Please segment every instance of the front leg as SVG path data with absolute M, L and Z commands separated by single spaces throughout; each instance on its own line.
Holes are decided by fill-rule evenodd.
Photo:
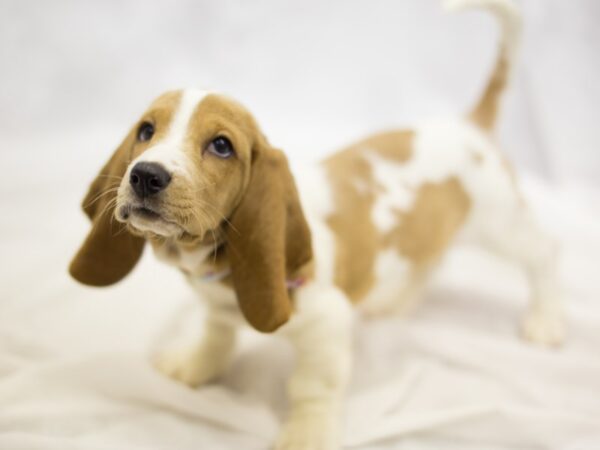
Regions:
M 158 355 L 155 361 L 155 367 L 162 373 L 191 387 L 197 387 L 217 377 L 224 372 L 230 362 L 235 344 L 236 330 L 235 325 L 216 309 L 209 309 L 205 321 L 203 335 L 200 341 L 186 348 L 168 351 Z
M 289 339 L 297 353 L 297 362 L 289 383 L 290 410 L 276 445 L 276 450 L 335 450 L 340 448 L 340 419 L 343 396 L 350 373 L 351 351 L 351 328 L 352 316 L 349 303 L 344 295 L 337 289 L 313 285 L 301 288 L 296 294 L 296 312 L 290 323 L 282 330 Z

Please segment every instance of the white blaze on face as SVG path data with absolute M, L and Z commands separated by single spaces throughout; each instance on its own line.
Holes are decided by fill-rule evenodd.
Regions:
M 183 91 L 179 104 L 170 124 L 169 129 L 164 138 L 143 153 L 130 164 L 128 173 L 137 162 L 155 162 L 160 164 L 171 174 L 179 174 L 187 177 L 189 161 L 184 151 L 184 144 L 188 131 L 190 120 L 197 108 L 199 104 L 210 92 L 200 90 L 190 89 Z

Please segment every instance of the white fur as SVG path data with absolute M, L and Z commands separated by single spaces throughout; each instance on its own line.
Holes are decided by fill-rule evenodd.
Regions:
M 214 250 L 214 245 L 206 245 L 190 251 L 184 249 L 180 249 L 176 257 L 171 256 L 166 246 L 159 246 L 155 249 L 155 253 L 158 258 L 168 264 L 173 265 L 181 269 L 187 273 L 193 273 L 195 274 L 198 269 L 206 259 Z
M 340 442 L 339 430 L 340 410 L 344 392 L 350 376 L 351 356 L 352 308 L 345 295 L 337 288 L 331 284 L 324 284 L 314 281 L 298 289 L 294 296 L 296 312 L 291 320 L 280 329 L 279 333 L 287 337 L 295 349 L 297 356 L 296 366 L 289 381 L 288 390 L 290 405 L 288 416 L 275 446 L 276 450 L 303 449 L 314 449 L 333 450 L 339 448 Z
M 399 310 L 408 305 L 412 299 L 408 297 L 407 289 L 412 285 L 413 274 L 411 268 L 410 262 L 393 249 L 388 249 L 379 253 L 376 260 L 374 269 L 376 282 L 361 302 L 359 308 L 369 316 L 378 315 L 387 311 L 394 310 Z
M 402 168 L 401 164 L 391 163 L 374 152 L 370 152 L 370 148 L 365 148 L 365 159 L 370 163 L 375 180 L 385 191 L 384 195 L 378 195 L 372 210 L 372 221 L 378 229 L 380 233 L 386 233 L 395 227 L 397 222 L 395 210 L 407 210 L 411 205 L 414 198 L 414 187 L 409 186 L 402 178 L 399 172 Z
M 521 16 L 517 8 L 512 1 L 508 0 L 443 0 L 442 4 L 447 11 L 452 12 L 458 11 L 464 9 L 488 9 L 498 20 L 502 29 L 500 36 L 500 50 L 508 60 L 509 64 L 513 62 L 516 56 L 520 42 L 521 26 Z
M 300 199 L 305 216 L 311 230 L 314 257 L 316 265 L 315 281 L 325 285 L 333 285 L 334 281 L 335 260 L 333 256 L 335 252 L 335 238 L 332 231 L 326 223 L 326 218 L 334 212 L 334 206 L 333 195 L 324 168 L 320 165 L 309 165 L 293 170 L 294 178 L 296 182 Z

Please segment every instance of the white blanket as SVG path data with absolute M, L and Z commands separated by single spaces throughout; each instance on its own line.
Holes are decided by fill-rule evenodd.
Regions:
M 160 348 L 172 346 L 199 333 L 202 309 L 178 273 L 155 262 L 149 250 L 134 274 L 115 287 L 103 289 L 83 288 L 68 277 L 65 267 L 89 225 L 76 206 L 83 189 L 63 192 L 53 183 L 28 189 L 6 189 L 1 195 L 2 216 L 0 248 L 3 264 L 0 289 L 0 449 L 104 450 L 109 449 L 268 449 L 274 438 L 285 412 L 285 381 L 294 360 L 286 342 L 245 331 L 234 363 L 222 380 L 194 391 L 159 375 L 149 364 L 150 355 Z M 526 304 L 526 285 L 522 273 L 501 261 L 469 249 L 451 253 L 427 290 L 424 300 L 409 317 L 393 317 L 357 324 L 355 373 L 344 411 L 345 449 L 600 449 L 600 194 L 552 189 L 528 180 L 524 189 L 547 227 L 561 239 L 563 250 L 561 269 L 570 330 L 566 344 L 559 351 L 535 347 L 520 340 L 516 326 Z

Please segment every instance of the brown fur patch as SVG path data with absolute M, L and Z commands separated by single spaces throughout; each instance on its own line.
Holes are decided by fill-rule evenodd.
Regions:
M 503 91 L 507 85 L 509 72 L 509 64 L 506 58 L 501 55 L 497 61 L 491 77 L 478 103 L 470 115 L 472 121 L 481 127 L 490 131 L 493 127 L 498 113 L 501 96 Z
M 470 199 L 457 178 L 453 177 L 443 182 L 437 183 L 427 183 L 421 186 L 417 193 L 412 208 L 408 211 L 397 211 L 399 226 L 385 236 L 384 241 L 386 245 L 396 248 L 399 253 L 411 261 L 417 269 L 425 268 L 436 261 L 447 247 L 464 221 L 470 209 Z
M 470 200 L 457 178 L 450 178 L 442 182 L 423 184 L 416 193 L 413 206 L 407 211 L 397 211 L 398 226 L 386 234 L 381 234 L 372 220 L 372 209 L 377 196 L 381 191 L 373 175 L 371 166 L 365 156 L 369 151 L 397 163 L 404 163 L 411 158 L 414 134 L 411 130 L 377 135 L 360 142 L 328 158 L 324 163 L 332 185 L 335 211 L 327 220 L 336 237 L 335 283 L 355 302 L 363 298 L 375 282 L 374 266 L 378 253 L 386 248 L 394 248 L 412 263 L 415 273 L 419 273 L 440 257 L 464 221 L 470 208 Z
M 250 324 L 259 331 L 272 332 L 289 319 L 292 311 L 292 305 L 286 283 L 286 278 L 297 276 L 312 259 L 311 234 L 303 214 L 294 182 L 283 153 L 270 147 L 264 141 L 255 148 L 251 177 L 241 202 L 231 217 L 231 224 L 227 228 L 227 255 L 231 264 L 233 284 L 241 310 Z
M 115 206 L 116 186 L 125 172 L 130 156 L 134 135 L 132 130 L 105 165 L 92 183 L 82 203 L 82 208 L 92 222 L 92 226 L 85 240 L 70 264 L 69 271 L 73 278 L 84 284 L 95 286 L 104 286 L 112 284 L 123 278 L 135 265 L 141 255 L 144 245 L 144 240 L 129 234 L 125 227 L 114 220 L 113 214 Z
M 380 188 L 375 182 L 370 165 L 365 158 L 365 152 L 374 152 L 387 159 L 400 163 L 408 161 L 412 154 L 413 131 L 395 131 L 375 135 L 333 155 L 324 162 L 333 190 L 333 194 L 336 210 L 334 214 L 328 218 L 328 223 L 336 236 L 336 260 L 335 283 L 354 301 L 358 301 L 371 287 L 375 280 L 373 269 L 381 238 L 371 219 L 371 212 L 376 195 Z

